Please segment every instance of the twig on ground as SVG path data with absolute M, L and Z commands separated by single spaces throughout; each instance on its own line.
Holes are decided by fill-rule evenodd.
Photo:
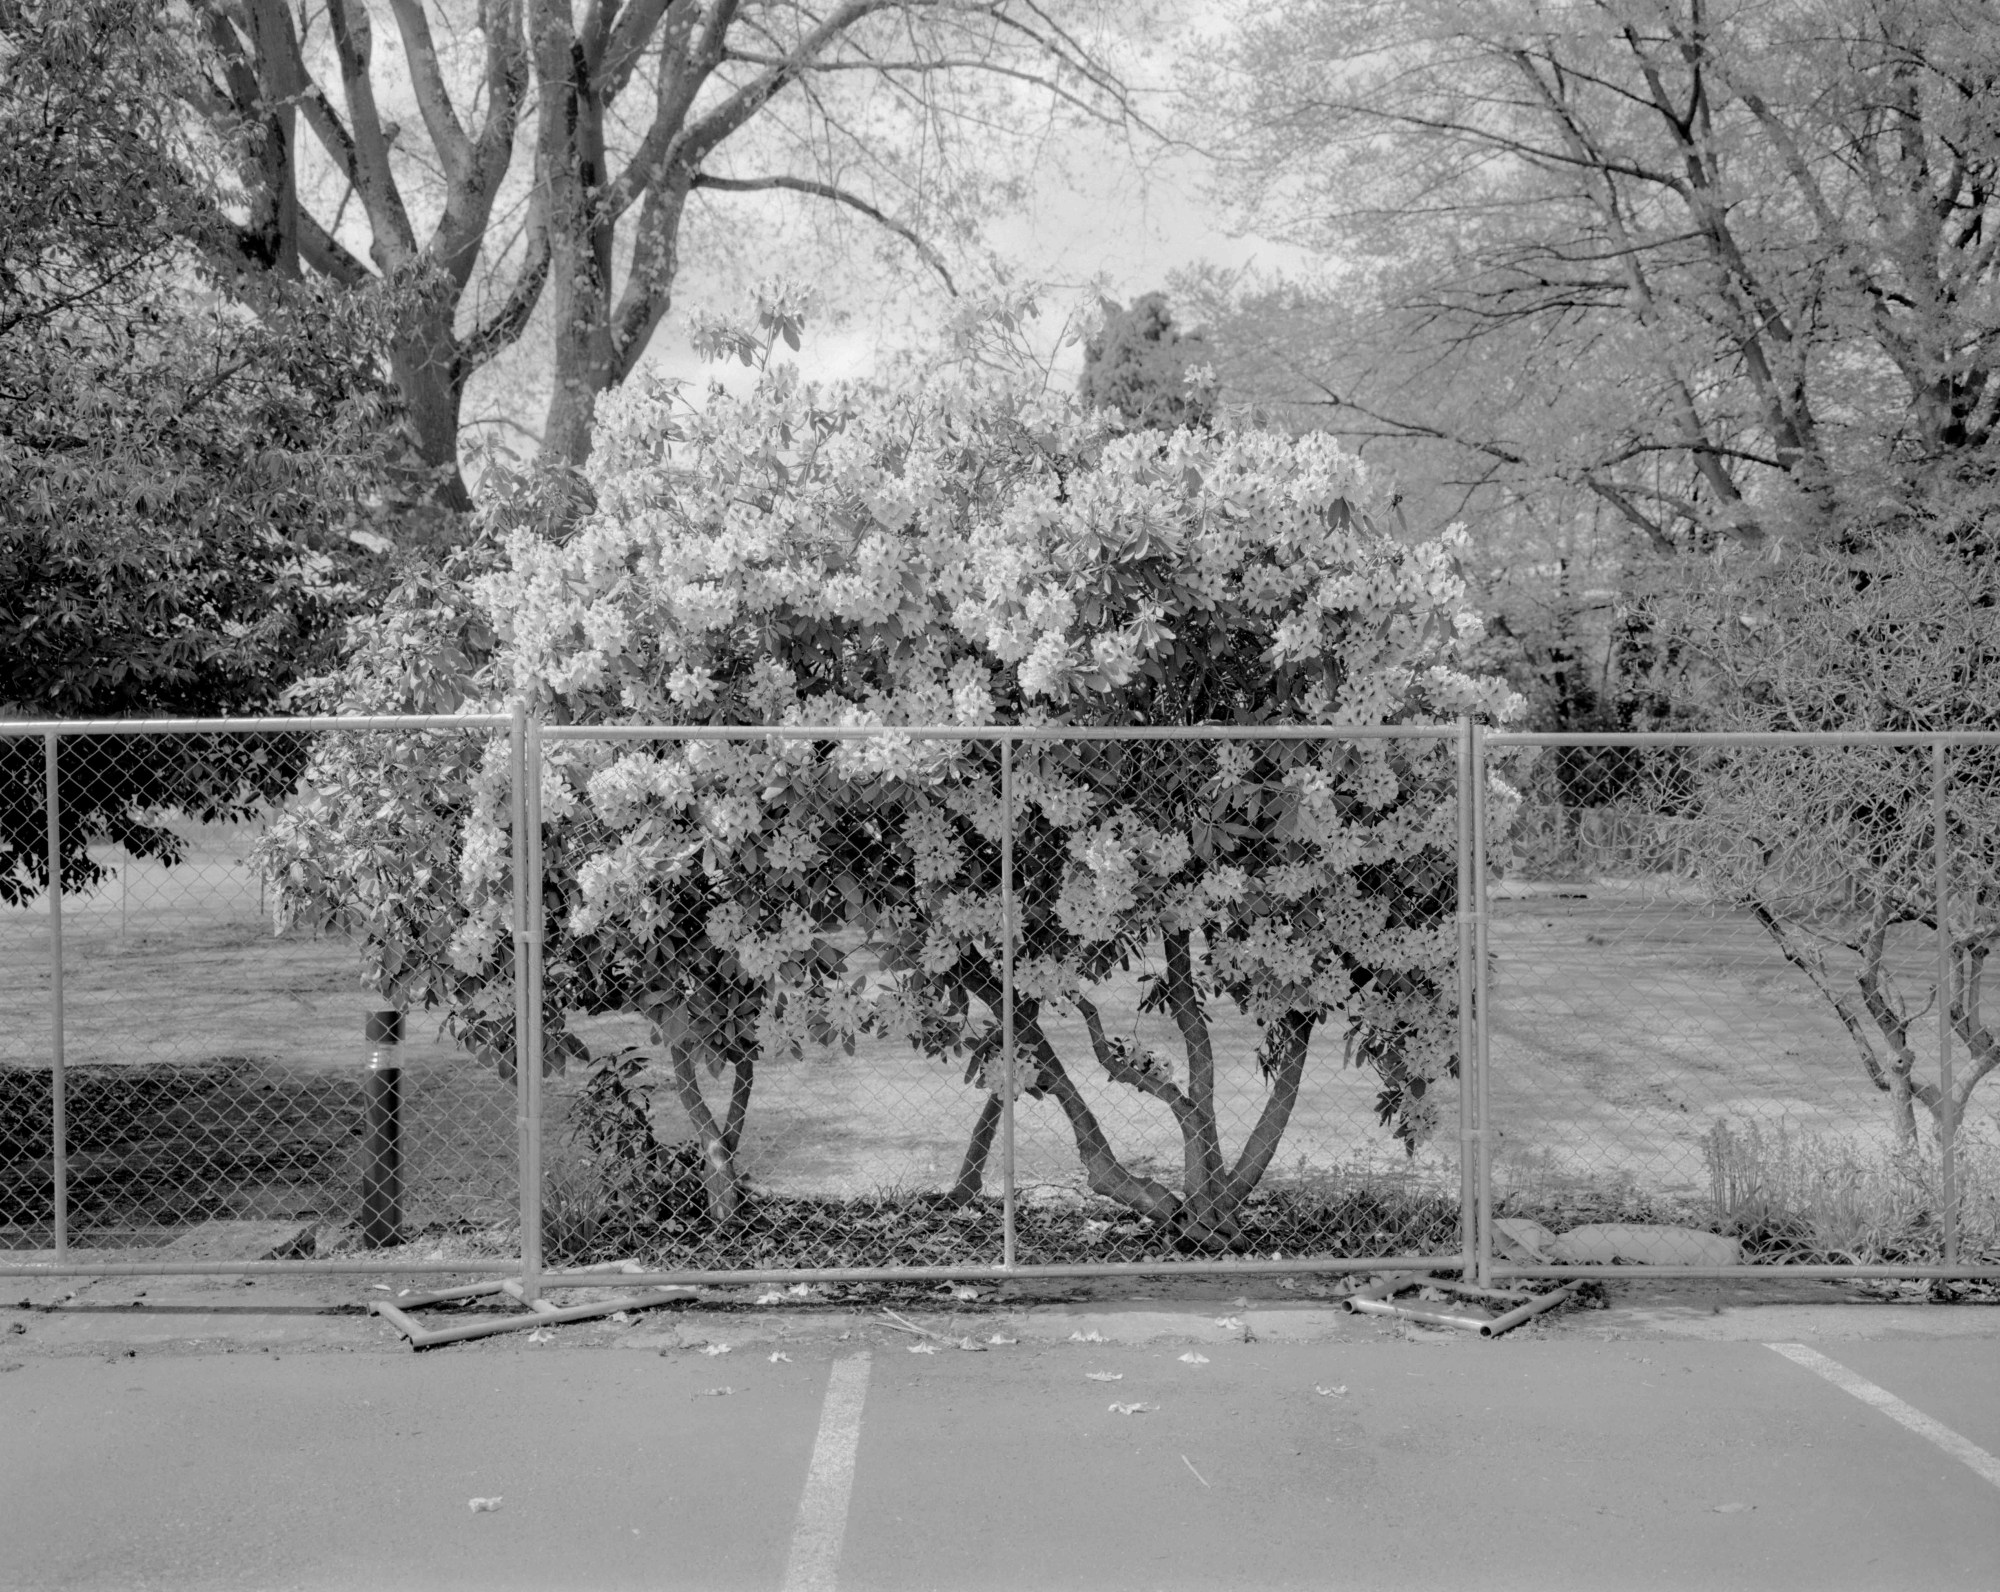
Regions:
M 882 1311 L 886 1324 L 894 1328 L 971 1352 L 983 1352 L 985 1346 L 967 1337 L 955 1337 L 928 1329 L 912 1322 L 885 1306 Z

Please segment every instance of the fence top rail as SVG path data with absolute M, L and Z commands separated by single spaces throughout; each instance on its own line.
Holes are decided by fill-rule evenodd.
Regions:
M 923 726 L 879 726 L 751 725 L 742 726 L 582 725 L 544 725 L 541 730 L 543 740 L 745 740 L 749 739 L 836 740 L 882 739 L 1020 741 L 1131 740 L 1160 741 L 1241 740 L 1442 739 L 1456 737 L 1460 732 L 1456 723 L 1424 725 L 1132 726 L 1003 725 Z
M 509 714 L 468 714 L 462 715 L 264 717 L 260 718 L 192 718 L 89 720 L 0 720 L 0 737 L 159 735 L 210 733 L 225 734 L 462 729 L 502 729 L 512 725 Z
M 1745 732 L 1512 732 L 1488 730 L 1483 737 L 1486 747 L 1523 746 L 1632 746 L 1655 745 L 1709 746 L 1866 745 L 1924 747 L 1939 745 L 2000 745 L 2000 731 L 1791 731 Z

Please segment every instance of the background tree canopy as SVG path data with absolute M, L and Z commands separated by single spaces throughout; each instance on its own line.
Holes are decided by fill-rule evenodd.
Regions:
M 832 5 L 685 0 L 576 5 L 570 0 L 393 0 L 394 43 L 376 35 L 379 7 L 362 0 L 188 0 L 204 65 L 186 100 L 233 150 L 212 191 L 234 210 L 234 255 L 249 276 L 317 281 L 342 294 L 396 289 L 388 349 L 395 382 L 439 502 L 458 510 L 471 506 L 458 463 L 467 382 L 533 332 L 532 354 L 515 367 L 547 404 L 536 438 L 549 458 L 576 465 L 589 455 L 594 405 L 638 368 L 674 299 L 685 256 L 709 215 L 740 214 L 746 195 L 786 194 L 863 218 L 951 290 L 943 247 L 970 240 L 1039 146 L 1021 104 L 1061 120 L 1126 117 L 1126 91 L 1090 44 L 1096 7 L 1007 0 L 842 0 Z
M 1182 333 L 1176 325 L 1165 295 L 1156 291 L 1140 295 L 1128 309 L 1106 300 L 1102 328 L 1085 342 L 1078 394 L 1085 406 L 1113 411 L 1134 428 L 1172 429 L 1184 425 L 1208 425 L 1213 419 L 1212 384 L 1205 369 L 1209 352 L 1202 332 Z
M 201 152 L 187 144 L 173 106 L 191 65 L 158 7 L 137 0 L 0 5 L 0 190 L 9 196 L 0 230 L 0 713 L 20 719 L 244 715 L 279 710 L 294 683 L 335 663 L 346 616 L 381 580 L 381 524 L 393 494 L 399 442 L 395 397 L 377 375 L 378 330 L 360 305 L 331 301 L 302 284 L 269 295 L 258 318 L 233 308 L 208 271 L 210 211 L 184 174 Z M 86 881 L 88 839 L 107 835 L 146 855 L 171 851 L 172 838 L 144 818 L 162 805 L 218 816 L 285 789 L 296 766 L 276 743 L 219 742 L 199 750 L 103 740 L 67 748 L 65 878 Z M 13 899 L 45 875 L 38 780 L 22 764 L 0 778 L 0 898 Z M 6 758 L 39 762 L 39 745 L 7 741 Z
M 2000 170 L 2000 26 L 1981 0 L 1736 0 L 1545 3 L 1541 0 L 1289 0 L 1242 14 L 1217 51 L 1190 64 L 1188 112 L 1223 161 L 1217 192 L 1248 226 L 1323 251 L 1321 280 L 1209 277 L 1184 296 L 1205 318 L 1226 388 L 1354 440 L 1396 474 L 1420 526 L 1466 517 L 1480 526 L 1472 567 L 1544 720 L 1568 727 L 1651 723 L 1669 706 L 1633 686 L 1661 660 L 1616 611 L 1666 564 L 1725 545 L 1755 559 L 1913 525 L 1987 493 L 2000 452 L 1994 193 Z

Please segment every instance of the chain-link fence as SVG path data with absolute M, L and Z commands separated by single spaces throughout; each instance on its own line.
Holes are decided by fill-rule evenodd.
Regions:
M 513 717 L 0 727 L 0 1269 L 237 1269 L 256 1264 L 521 1274 L 622 1263 L 649 1277 L 782 1280 L 1223 1267 L 1311 1271 L 1459 1267 L 1486 1279 L 1598 1263 L 2000 1269 L 2000 1133 L 1979 1081 L 1999 1060 L 1980 1002 L 2000 897 L 2000 749 L 1995 737 L 1548 737 L 1473 728 L 679 728 L 540 725 Z
M 2000 936 L 2000 747 L 1993 736 L 1488 736 L 1482 744 L 1508 790 L 1489 828 L 1486 902 L 1492 1238 L 1501 1262 L 1952 1266 L 2000 1262 L 2000 1108 L 1978 1083 L 2000 1060 L 1982 1003 L 1982 968 Z
M 516 1091 L 438 1028 L 436 991 L 383 966 L 384 928 L 424 904 L 394 897 L 394 879 L 428 848 L 436 885 L 455 886 L 450 812 L 386 812 L 400 793 L 376 777 L 375 763 L 421 768 L 429 799 L 510 752 L 509 719 L 428 720 L 180 724 L 0 725 L 0 1262 L 182 1269 L 279 1260 L 328 1266 L 490 1259 L 497 1269 L 519 1253 Z M 372 1044 L 364 1030 L 369 1011 L 407 1007 L 399 1046 Z
M 1172 1265 L 1230 1254 L 1275 1263 L 1460 1262 L 1466 1250 L 1457 1096 L 1460 731 L 1451 726 L 1397 731 L 975 732 L 545 731 L 545 1022 L 560 1056 L 545 1087 L 544 1235 L 551 1264 L 636 1259 L 658 1273 L 926 1267 Z

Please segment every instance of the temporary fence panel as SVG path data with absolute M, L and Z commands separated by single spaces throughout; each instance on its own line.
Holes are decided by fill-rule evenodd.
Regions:
M 544 1019 L 552 1059 L 543 1084 L 542 1236 L 551 1267 L 638 1258 L 659 1272 L 766 1272 L 1002 1263 L 1000 1214 L 972 1196 L 991 1184 L 983 1159 L 956 1196 L 975 1104 L 956 1070 L 932 1063 L 876 1015 L 903 948 L 895 894 L 913 882 L 897 872 L 903 816 L 896 801 L 876 801 L 886 739 L 775 738 L 762 729 L 696 737 L 672 730 L 551 727 L 544 732 Z M 999 768 L 995 743 L 923 741 L 942 790 L 992 786 Z
M 1993 1272 L 2000 1261 L 2000 1131 L 1977 1080 L 2000 1059 L 1981 1007 L 1981 967 L 2000 936 L 2000 736 L 1551 736 L 1483 734 L 1482 753 L 1508 794 L 1488 820 L 1481 906 L 1488 939 L 1490 1142 L 1498 1270 L 1606 1262 L 1713 1268 L 1746 1264 Z
M 702 729 L 546 728 L 545 1028 L 564 1063 L 546 1079 L 542 1234 L 551 1266 L 638 1261 L 650 1276 L 790 1277 L 812 1271 L 1170 1268 L 1188 1264 L 1365 1266 L 1388 1257 L 1457 1264 L 1469 1240 L 1458 1149 L 1461 731 L 1452 725 L 1378 730 Z M 1315 1004 L 1367 1011 L 1367 1025 L 1293 1019 Z
M 458 891 L 456 814 L 427 803 L 396 805 L 398 773 L 431 791 L 474 788 L 483 768 L 505 783 L 515 734 L 508 718 L 0 725 L 0 1131 L 0 1262 L 188 1271 L 275 1260 L 330 1268 L 473 1261 L 519 1269 L 517 1089 L 439 1029 L 423 988 L 398 965 L 397 944 L 415 954 L 438 899 Z M 404 1021 L 370 1042 L 368 1013 L 400 1006 Z M 510 988 L 488 997 L 511 1036 Z M 52 858 L 63 887 L 48 890 Z
M 547 726 L 510 716 L 0 726 L 0 1272 L 308 1269 L 514 1273 L 530 1299 L 553 1274 L 620 1261 L 651 1280 L 761 1281 L 1460 1266 L 1481 1280 L 1610 1260 L 1700 1269 L 1723 1261 L 1906 1274 L 2000 1270 L 2000 1136 L 1979 1080 L 2000 1062 L 1980 1001 L 2000 905 L 2000 736 L 1526 736 L 1459 726 L 1183 729 Z
M 1264 737 L 1225 730 L 1195 740 L 1030 738 L 1016 745 L 1016 886 L 1020 901 L 1015 980 L 1027 1006 L 1023 1082 L 1039 1088 L 1016 1104 L 1017 1184 L 1047 1201 L 1083 1204 L 1087 1238 L 1106 1260 L 1170 1260 L 1224 1247 L 1254 1258 L 1449 1255 L 1461 1245 L 1457 1102 L 1456 789 L 1453 731 L 1362 739 L 1324 731 Z M 1021 1259 L 1049 1259 L 1046 1239 L 1024 1230 Z

